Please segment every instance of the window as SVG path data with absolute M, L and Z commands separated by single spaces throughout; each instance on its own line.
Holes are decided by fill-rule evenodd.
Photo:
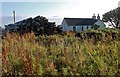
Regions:
M 75 32 L 76 31 L 76 27 L 74 25 L 73 27 L 73 31 Z
M 82 25 L 82 30 L 83 32 L 84 28 Z
M 88 30 L 88 25 L 87 28 Z

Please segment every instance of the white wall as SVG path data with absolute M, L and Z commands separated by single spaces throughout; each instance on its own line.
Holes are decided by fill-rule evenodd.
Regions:
M 61 25 L 62 27 L 63 32 L 64 31 L 73 31 L 74 24 L 73 26 L 68 26 L 65 20 L 64 19 Z M 81 32 L 82 30 L 82 26 L 81 25 L 79 26 L 75 26 L 76 28 L 76 32 Z M 83 25 L 83 29 L 86 30 L 87 30 L 87 24 L 86 26 L 84 25 Z M 92 26 L 88 25 L 88 29 L 91 29 L 91 27 Z
M 76 30 L 77 32 L 81 32 L 82 30 L 82 26 L 76 26 Z M 83 25 L 83 30 L 87 30 L 87 25 Z M 91 29 L 91 27 L 92 26 L 88 25 L 88 29 Z
M 106 25 L 102 22 L 104 21 L 99 20 L 94 24 L 99 25 L 100 25 L 100 28 L 98 29 L 105 29 Z
M 64 19 L 61 25 L 62 27 L 63 32 L 64 31 L 71 31 L 69 30 L 73 31 L 73 26 L 68 26 L 65 20 Z
M 82 26 L 76 26 L 76 31 L 78 32 L 82 31 Z
M 104 23 L 106 26 L 106 28 L 114 28 L 112 24 L 110 23 L 112 22 L 107 21 L 109 22 L 104 22 Z M 113 22 L 113 24 L 114 24 L 114 23 Z

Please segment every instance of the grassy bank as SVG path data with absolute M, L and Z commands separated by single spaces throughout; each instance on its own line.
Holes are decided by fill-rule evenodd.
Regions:
M 118 67 L 119 62 L 120 50 L 120 30 L 98 30 L 96 31 L 89 31 L 81 33 L 82 37 L 86 37 L 82 34 L 89 32 L 102 33 L 102 39 L 98 40 L 97 41 L 95 37 L 88 38 L 87 36 L 85 39 L 77 37 L 76 38 L 74 33 L 67 32 L 65 35 L 62 35 L 40 36 L 36 37 L 33 33 L 24 34 L 23 36 L 19 36 L 19 35 L 14 33 L 12 34 L 7 34 L 7 35 L 2 41 L 2 74 L 5 75 L 26 75 L 24 74 L 31 75 L 44 75 L 42 76 L 49 75 L 113 75 L 120 75 L 120 70 Z M 108 34 L 112 32 L 116 33 L 116 36 L 118 37 L 113 38 L 111 34 Z

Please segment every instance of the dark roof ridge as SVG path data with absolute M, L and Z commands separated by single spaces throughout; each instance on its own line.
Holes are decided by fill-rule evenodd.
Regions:
M 90 19 L 97 20 L 99 19 L 87 18 L 63 18 L 66 19 Z
M 78 26 L 83 25 L 92 25 L 99 20 L 91 18 L 64 18 L 64 19 L 69 26 L 76 25 L 80 25 Z

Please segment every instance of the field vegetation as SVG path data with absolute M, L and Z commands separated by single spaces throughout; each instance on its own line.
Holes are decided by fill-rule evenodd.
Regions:
M 52 75 L 79 75 L 84 76 L 89 75 L 93 76 L 94 74 L 95 76 L 102 75 L 106 75 L 113 76 L 120 75 L 120 65 L 119 61 L 120 51 L 120 30 L 116 29 L 107 29 L 103 30 L 90 30 L 82 32 L 76 35 L 74 32 L 66 32 L 61 35 L 59 34 L 52 35 L 46 36 L 48 35 L 37 36 L 37 37 L 32 33 L 28 33 L 21 36 L 19 34 L 15 33 L 7 33 L 5 37 L 2 40 L 2 74 L 3 76 L 8 75 L 37 75 L 41 76 Z

